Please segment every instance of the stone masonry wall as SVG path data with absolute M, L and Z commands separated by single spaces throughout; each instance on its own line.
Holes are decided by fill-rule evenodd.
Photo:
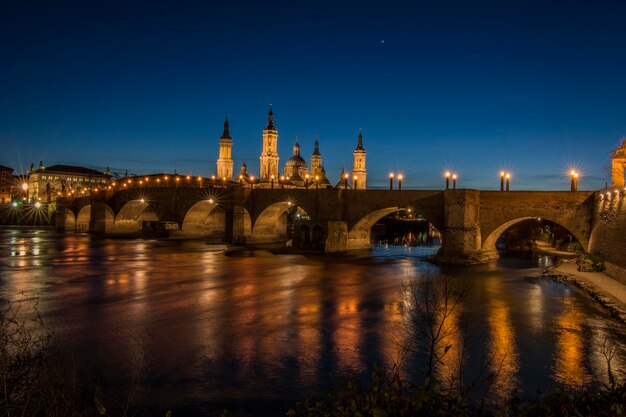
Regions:
M 622 189 L 620 193 L 613 192 L 610 195 L 598 193 L 595 199 L 593 226 L 590 239 L 589 252 L 603 257 L 607 264 L 607 273 L 617 279 L 622 278 L 626 284 L 626 194 Z

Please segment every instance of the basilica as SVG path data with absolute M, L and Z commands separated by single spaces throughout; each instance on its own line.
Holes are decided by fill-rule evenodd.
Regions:
M 310 161 L 310 167 L 300 153 L 300 145 L 296 136 L 292 155 L 286 162 L 281 173 L 279 170 L 279 157 L 277 149 L 278 141 L 278 131 L 274 124 L 274 115 L 270 104 L 267 124 L 262 135 L 262 152 L 260 156 L 260 171 L 258 179 L 246 171 L 247 167 L 244 162 L 239 173 L 235 178 L 233 174 L 234 162 L 232 158 L 232 139 L 230 135 L 228 119 L 226 118 L 222 135 L 219 141 L 219 156 L 217 160 L 217 178 L 229 179 L 263 188 L 328 188 L 332 187 L 322 163 L 322 156 L 319 149 L 319 141 L 316 137 Z M 341 172 L 339 181 L 335 187 L 361 189 L 367 189 L 366 153 L 363 143 L 362 133 L 359 132 L 357 145 L 353 153 L 354 161 L 352 174 Z

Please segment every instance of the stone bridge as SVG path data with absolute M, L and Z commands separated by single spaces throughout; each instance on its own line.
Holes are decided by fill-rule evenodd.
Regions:
M 595 201 L 599 198 L 594 192 L 576 192 L 484 191 L 463 189 L 427 191 L 421 190 L 267 189 L 227 188 L 142 188 L 103 193 L 87 197 L 72 199 L 59 199 L 57 207 L 57 225 L 59 229 L 113 235 L 139 235 L 149 227 L 168 228 L 170 238 L 204 238 L 239 244 L 251 244 L 283 242 L 287 240 L 288 217 L 296 215 L 305 220 L 299 223 L 297 233 L 328 253 L 367 248 L 371 245 L 371 226 L 388 214 L 409 209 L 427 219 L 442 234 L 442 247 L 437 255 L 441 262 L 465 264 L 486 262 L 497 258 L 495 246 L 496 240 L 507 228 L 518 222 L 532 218 L 540 218 L 552 221 L 568 229 L 578 240 L 584 249 L 588 249 L 593 223 Z

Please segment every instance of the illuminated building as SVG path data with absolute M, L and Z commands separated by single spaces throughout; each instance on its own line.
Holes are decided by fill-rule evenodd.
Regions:
M 234 163 L 232 157 L 232 139 L 229 133 L 229 127 L 228 118 L 226 118 L 222 135 L 219 141 L 219 157 L 217 161 L 217 178 L 226 178 L 230 181 L 233 176 L 233 169 Z
M 0 165 L 0 204 L 7 204 L 11 202 L 12 198 L 13 191 L 14 185 L 14 179 L 12 174 L 15 169 L 8 167 Z
M 366 167 L 366 152 L 363 146 L 363 140 L 361 131 L 359 131 L 357 146 L 353 153 L 354 157 L 353 172 L 353 189 L 366 189 L 366 178 L 367 174 Z
M 107 168 L 105 173 L 84 167 L 65 165 L 55 165 L 45 168 L 41 160 L 37 169 L 31 163 L 31 168 L 28 174 L 27 187 L 27 199 L 31 202 L 35 201 L 48 202 L 56 201 L 57 196 L 69 193 L 80 194 L 84 191 L 86 193 L 97 187 L 103 187 L 109 184 L 111 176 L 109 169 Z
M 269 183 L 272 178 L 277 179 L 279 176 L 278 166 L 279 158 L 277 150 L 277 146 L 278 132 L 274 125 L 274 117 L 271 106 L 268 115 L 268 120 L 266 128 L 263 131 L 263 146 L 262 153 L 260 157 L 260 181 L 263 182 Z

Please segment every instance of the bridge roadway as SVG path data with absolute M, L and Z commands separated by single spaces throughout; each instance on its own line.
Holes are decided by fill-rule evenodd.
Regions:
M 236 244 L 252 244 L 287 241 L 287 213 L 298 213 L 304 221 L 299 223 L 297 232 L 327 252 L 339 252 L 370 247 L 371 241 L 371 227 L 386 215 L 410 208 L 430 221 L 442 236 L 442 247 L 436 257 L 442 262 L 456 264 L 483 263 L 497 258 L 495 244 L 498 237 L 511 225 L 530 218 L 540 218 L 553 221 L 569 230 L 587 251 L 593 223 L 594 203 L 600 198 L 593 192 L 515 191 L 507 192 L 464 189 L 448 190 L 403 190 L 283 189 L 211 188 L 160 188 L 156 187 L 114 191 L 73 199 L 60 199 L 57 204 L 57 225 L 59 229 L 113 235 L 137 235 L 149 222 L 168 222 L 171 237 L 214 238 Z

